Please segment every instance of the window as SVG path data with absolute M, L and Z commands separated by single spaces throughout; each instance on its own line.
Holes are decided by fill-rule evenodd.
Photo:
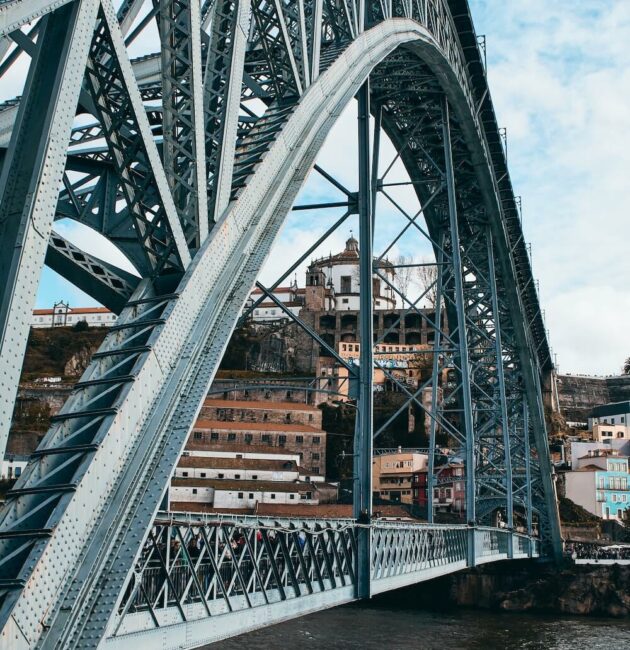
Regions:
M 199 431 L 195 431 L 193 436 L 195 440 L 201 440 L 202 438 L 202 433 Z
M 320 472 L 320 468 L 318 467 L 313 467 L 312 469 L 314 473 L 318 475 Z
M 187 477 L 188 477 L 189 473 L 187 471 L 183 471 L 185 472 L 182 472 L 182 476 Z
M 340 283 L 341 281 L 341 293 L 351 293 L 352 289 L 352 281 L 351 276 L 341 276 Z
M 262 442 L 270 443 L 271 442 L 271 438 L 270 434 L 262 434 L 261 438 Z
M 312 455 L 312 459 L 315 460 L 319 460 L 320 458 L 320 454 L 318 453 L 313 453 Z
M 253 499 L 254 497 L 254 493 L 249 493 L 248 497 L 250 498 L 248 499 Z
M 296 443 L 303 443 L 304 439 L 303 436 L 299 435 L 300 436 L 296 436 Z
M 313 436 L 312 441 L 313 444 L 320 444 L 321 438 L 320 440 L 320 436 Z
M 239 492 L 238 495 L 238 499 L 243 499 L 243 492 Z
M 286 435 L 279 435 L 278 439 L 278 443 L 280 446 L 284 446 L 286 443 Z
M 313 414 L 309 414 L 309 422 L 312 422 L 313 420 Z
M 228 436 L 228 442 L 234 442 L 236 439 L 236 434 L 234 433 L 229 433 Z
M 192 489 L 192 494 L 195 495 L 198 493 L 198 490 L 195 488 Z
M 292 394 L 290 390 L 287 390 L 286 394 L 286 398 L 289 399 L 291 399 Z
M 218 432 L 211 432 L 211 441 L 217 441 L 219 440 L 219 436 Z
M 292 500 L 296 499 L 295 498 L 295 495 L 294 494 L 290 494 L 289 498 Z
M 235 474 L 234 477 L 236 479 L 240 479 L 241 477 L 241 475 L 239 474 Z
M 276 497 L 275 493 L 271 493 L 270 496 L 271 499 L 274 500 L 275 500 Z
M 347 304 L 349 303 L 349 299 L 347 298 L 343 298 L 342 301 L 343 304 Z
M 258 475 L 252 475 L 252 480 L 256 480 L 258 479 Z
M 200 475 L 203 478 L 207 477 L 206 476 L 206 472 L 201 472 Z
M 250 443 L 251 443 L 253 439 L 253 435 L 251 434 L 245 434 L 244 439 L 245 443 L 249 444 Z
M 218 476 L 219 479 L 223 479 L 225 477 L 224 473 L 219 473 Z

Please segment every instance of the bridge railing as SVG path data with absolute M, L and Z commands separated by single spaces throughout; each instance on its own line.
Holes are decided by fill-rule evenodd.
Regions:
M 373 594 L 379 593 L 469 567 L 469 543 L 474 540 L 475 564 L 506 559 L 512 534 L 505 530 L 378 520 L 365 525 L 350 519 L 278 519 L 225 515 L 192 516 L 182 515 L 158 519 L 151 530 L 124 595 L 110 637 L 252 609 L 264 605 L 282 607 L 294 602 L 317 602 L 317 609 L 354 600 L 357 570 L 357 530 L 368 525 L 371 531 L 371 562 Z M 515 556 L 528 556 L 530 541 L 527 536 L 513 535 Z M 296 608 L 314 609 L 314 605 L 290 605 Z

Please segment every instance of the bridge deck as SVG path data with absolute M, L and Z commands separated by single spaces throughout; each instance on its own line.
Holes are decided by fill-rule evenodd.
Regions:
M 367 526 L 371 529 L 372 595 L 400 588 L 485 563 L 538 556 L 538 540 L 502 529 L 383 521 L 361 524 L 349 519 L 324 520 L 239 518 L 229 516 L 171 517 L 157 520 L 137 566 L 133 581 L 128 586 L 104 646 L 111 648 L 123 648 L 137 642 L 156 648 L 192 648 L 302 615 L 356 600 L 356 538 L 358 529 Z

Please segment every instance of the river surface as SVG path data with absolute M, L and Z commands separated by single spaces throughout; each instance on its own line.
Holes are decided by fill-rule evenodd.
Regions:
M 463 609 L 440 612 L 401 607 L 399 601 L 394 604 L 386 600 L 359 603 L 320 612 L 209 646 L 210 650 L 299 650 L 366 649 L 391 650 L 404 649 L 441 650 L 488 649 L 533 650 L 630 650 L 630 621 L 598 618 L 549 616 L 530 614 L 519 614 Z

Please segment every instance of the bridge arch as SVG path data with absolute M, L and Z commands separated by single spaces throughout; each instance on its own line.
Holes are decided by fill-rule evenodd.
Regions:
M 141 539 L 131 542 L 133 531 L 144 530 L 146 539 L 172 468 L 190 430 L 197 407 L 208 388 L 246 298 L 290 208 L 332 125 L 367 79 L 397 53 L 412 54 L 428 67 L 453 111 L 453 125 L 461 129 L 490 222 L 506 289 L 514 297 L 511 307 L 514 323 L 524 311 L 516 283 L 491 158 L 462 68 L 455 66 L 429 29 L 408 18 L 388 18 L 359 34 L 321 75 L 305 90 L 279 135 L 233 203 L 226 208 L 177 285 L 161 293 L 145 278 L 121 313 L 120 328 L 108 335 L 99 354 L 82 379 L 83 387 L 70 399 L 48 434 L 36 459 L 29 465 L 10 504 L 2 511 L 0 531 L 46 529 L 46 540 L 24 545 L 24 535 L 0 537 L 1 556 L 9 557 L 14 585 L 5 595 L 0 616 L 4 638 L 19 638 L 25 646 L 33 638 L 69 639 L 82 634 L 86 619 L 98 600 L 101 620 L 96 624 L 101 634 L 120 606 L 125 586 L 141 548 Z M 127 331 L 147 346 L 128 361 L 133 381 L 125 380 L 116 394 L 100 392 L 116 365 L 108 354 L 119 345 L 131 349 L 121 333 Z M 532 403 L 536 397 L 536 371 L 528 331 L 513 323 L 520 346 L 522 374 Z M 407 143 L 405 130 L 386 116 L 383 123 L 414 181 L 418 163 Z M 41 627 L 44 616 L 60 621 L 60 593 L 65 593 L 73 610 L 62 626 Z M 74 485 L 73 491 L 33 491 L 45 476 L 50 484 Z M 108 592 L 82 590 L 107 574 Z M 137 480 L 136 467 L 148 467 L 155 482 Z M 68 461 L 59 451 L 66 444 L 69 454 L 90 453 Z M 445 213 L 435 212 L 433 228 L 436 232 Z M 78 441 L 85 450 L 70 449 L 67 439 Z M 460 556 L 466 532 L 456 534 Z M 545 495 L 552 500 L 554 492 L 545 485 Z M 35 602 L 29 595 L 40 594 Z

